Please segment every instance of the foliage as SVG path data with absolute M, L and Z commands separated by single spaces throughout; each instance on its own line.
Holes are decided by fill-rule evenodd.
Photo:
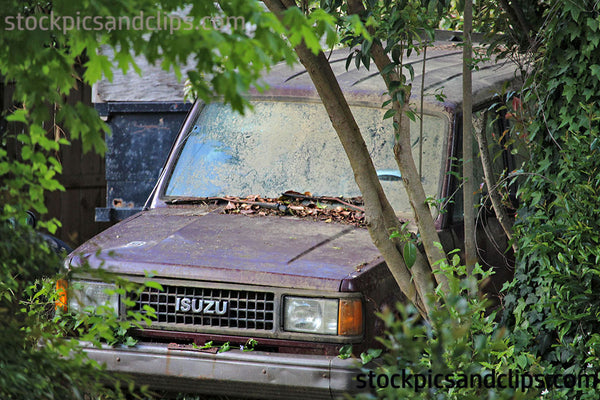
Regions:
M 370 69 L 374 41 L 380 43 L 385 43 L 384 52 L 390 56 L 391 62 L 381 73 L 385 80 L 387 75 L 395 69 L 401 70 L 405 68 L 412 80 L 414 76 L 414 71 L 411 64 L 404 64 L 402 59 L 405 51 L 408 57 L 412 52 L 421 52 L 434 37 L 434 31 L 443 15 L 447 12 L 450 1 L 446 0 L 408 0 L 396 2 L 390 1 L 368 1 L 362 21 L 367 29 L 361 29 L 355 15 L 345 16 L 340 12 L 339 1 L 329 0 L 323 4 L 337 16 L 343 35 L 340 41 L 345 45 L 352 48 L 357 47 L 356 51 L 349 55 L 346 65 L 347 69 L 354 56 L 357 69 L 363 64 L 365 68 Z M 406 84 L 406 78 L 403 72 L 398 74 L 400 81 L 390 84 L 390 94 L 394 100 L 403 105 L 410 89 Z M 394 113 L 392 108 L 386 114 L 385 118 L 391 117 Z M 409 111 L 413 122 L 416 116 Z M 387 106 L 392 102 L 388 102 L 383 106 Z
M 0 258 L 2 262 L 0 266 L 0 398 L 5 399 L 82 399 L 86 395 L 107 396 L 111 398 L 124 398 L 128 388 L 112 388 L 104 386 L 109 377 L 97 364 L 87 359 L 79 349 L 77 343 L 65 339 L 67 320 L 54 315 L 54 303 L 57 299 L 53 281 L 43 277 L 58 272 L 61 265 L 60 259 L 37 234 L 27 227 L 2 223 L 0 227 Z M 119 321 L 100 318 L 88 323 L 89 338 L 99 346 L 99 338 L 106 335 L 98 332 L 116 332 L 125 328 Z M 127 385 L 127 380 L 120 383 Z M 85 321 L 86 317 L 77 324 Z
M 543 13 L 547 6 L 547 2 L 543 0 L 532 1 L 528 0 L 473 0 L 473 31 L 483 34 L 492 45 L 491 49 L 500 50 L 506 56 L 514 55 L 513 50 L 518 49 L 525 51 L 534 44 L 532 35 L 537 32 L 543 23 Z M 445 29 L 462 31 L 463 27 L 462 12 L 464 8 L 464 0 L 451 0 L 450 11 L 442 19 L 440 27 Z M 518 20 L 521 15 L 523 20 Z
M 243 95 L 254 85 L 259 90 L 265 89 L 257 80 L 269 65 L 282 60 L 293 62 L 291 47 L 280 35 L 285 31 L 278 19 L 265 11 L 257 1 L 223 0 L 219 2 L 191 2 L 170 0 L 100 1 L 69 2 L 62 0 L 6 0 L 0 10 L 0 77 L 13 102 L 4 113 L 0 135 L 0 227 L 1 231 L 0 284 L 1 352 L 0 363 L 0 397 L 9 399 L 46 398 L 81 398 L 86 395 L 116 398 L 125 396 L 123 390 L 105 388 L 102 383 L 110 377 L 80 352 L 76 341 L 62 340 L 65 335 L 74 332 L 95 345 L 120 343 L 133 344 L 126 330 L 144 322 L 152 313 L 130 315 L 134 321 L 122 321 L 107 307 L 100 306 L 91 314 L 53 316 L 55 293 L 52 283 L 60 268 L 60 261 L 44 246 L 39 245 L 36 235 L 17 225 L 11 229 L 7 221 L 22 219 L 28 209 L 45 214 L 44 195 L 47 191 L 64 190 L 58 179 L 62 169 L 57 153 L 73 139 L 81 139 L 84 151 L 105 152 L 104 135 L 109 131 L 94 109 L 81 103 L 71 104 L 67 99 L 80 81 L 90 85 L 104 76 L 110 80 L 115 66 L 128 73 L 140 73 L 133 59 L 139 55 L 181 76 L 180 66 L 187 63 L 193 65 L 187 76 L 196 97 L 208 102 L 217 96 L 241 113 L 248 104 Z M 294 35 L 289 36 L 292 45 L 303 40 L 315 48 L 323 35 L 331 45 L 337 39 L 325 12 L 317 12 L 307 21 L 292 12 L 285 17 Z M 134 24 L 133 18 L 145 16 L 162 18 L 163 28 L 150 27 L 118 29 L 122 16 Z M 222 21 L 229 16 L 241 23 L 207 27 L 201 25 L 208 17 Z M 122 295 L 137 290 L 121 280 L 116 290 Z M 54 232 L 60 221 L 50 220 L 40 225 Z M 94 19 L 94 29 L 83 29 L 85 16 Z M 249 352 L 256 345 L 250 341 L 246 347 Z M 96 18 L 103 26 L 97 29 Z
M 376 397 L 388 399 L 518 399 L 537 398 L 541 390 L 535 388 L 523 390 L 508 385 L 504 377 L 504 389 L 499 383 L 500 375 L 518 372 L 523 373 L 538 374 L 542 371 L 535 363 L 534 357 L 527 353 L 516 353 L 514 344 L 504 328 L 495 321 L 495 314 L 486 314 L 486 300 L 470 295 L 477 282 L 473 277 L 461 279 L 456 276 L 466 274 L 466 268 L 459 265 L 459 257 L 455 253 L 451 265 L 446 264 L 440 268 L 448 277 L 451 291 L 446 295 L 440 291 L 429 299 L 439 306 L 430 313 L 430 322 L 424 322 L 412 305 L 397 304 L 397 311 L 387 310 L 381 316 L 387 328 L 385 335 L 381 340 L 387 350 L 383 355 L 381 363 L 375 370 L 363 369 L 365 376 L 358 381 L 377 388 Z M 475 271 L 484 279 L 490 275 L 477 265 Z M 516 366 L 527 365 L 526 371 Z M 393 375 L 395 384 L 393 388 Z
M 283 59 L 291 61 L 292 52 L 283 40 L 277 19 L 267 13 L 255 2 L 228 0 L 220 3 L 140 0 L 125 2 L 103 1 L 87 2 L 6 0 L 0 12 L 0 74 L 5 84 L 14 89 L 13 104 L 6 118 L 13 126 L 14 135 L 4 131 L 0 133 L 0 198 L 5 206 L 3 215 L 15 215 L 32 209 L 42 214 L 47 211 L 44 202 L 44 191 L 65 190 L 56 178 L 63 171 L 55 153 L 71 139 L 81 138 L 84 151 L 105 152 L 103 137 L 109 128 L 100 119 L 95 110 L 80 103 L 74 105 L 67 102 L 68 94 L 75 89 L 79 80 L 91 85 L 103 76 L 111 79 L 114 66 L 131 73 L 140 72 L 134 61 L 134 56 L 143 55 L 152 63 L 159 62 L 165 70 L 171 69 L 181 76 L 180 66 L 189 61 L 197 66 L 187 74 L 197 96 L 208 102 L 216 93 L 240 113 L 248 103 L 242 97 L 267 66 Z M 170 23 L 162 29 L 109 29 L 111 21 L 124 16 L 132 18 L 144 15 L 158 15 Z M 51 18 L 78 18 L 80 22 L 86 16 L 98 18 L 105 29 L 77 29 L 65 19 L 60 19 L 56 27 L 41 29 L 43 18 L 48 25 Z M 199 25 L 204 17 L 239 16 L 246 24 L 228 25 L 228 29 L 205 29 Z M 186 9 L 194 29 L 185 29 L 177 16 Z M 19 157 L 11 159 L 6 147 L 16 144 Z M 38 29 L 26 29 L 25 18 L 30 18 L 39 25 Z M 57 221 L 51 221 L 46 225 L 51 232 L 56 228 Z M 105 55 L 107 48 L 114 52 L 114 60 Z M 19 26 L 17 16 L 22 18 Z
M 128 346 L 134 346 L 137 342 L 130 334 L 130 328 L 142 328 L 151 324 L 152 319 L 156 319 L 156 312 L 152 307 L 145 305 L 142 312 L 127 311 L 127 319 L 123 320 L 117 311 L 109 304 L 99 304 L 97 305 L 87 305 L 80 310 L 60 310 L 51 322 L 52 326 L 55 330 L 57 324 L 60 329 L 57 334 L 63 336 L 76 337 L 80 340 L 99 347 L 105 344 L 110 346 L 121 344 Z M 114 288 L 104 289 L 107 295 L 119 295 L 126 307 L 135 307 L 135 301 L 143 291 L 151 287 L 163 292 L 163 287 L 159 283 L 149 280 L 153 274 L 147 274 L 145 283 L 132 282 L 111 272 L 104 268 L 104 263 L 100 268 L 92 269 L 88 264 L 78 267 L 76 271 L 71 270 L 66 273 L 69 286 L 65 291 L 77 301 L 81 303 L 82 299 L 77 299 L 76 290 L 81 288 L 81 283 L 76 280 L 83 277 L 110 283 Z M 49 298 L 56 298 L 62 288 L 58 290 L 54 287 L 46 289 L 47 293 L 42 290 L 36 292 L 35 297 L 45 293 Z
M 600 113 L 597 105 L 600 100 L 598 81 L 600 74 L 600 12 L 598 2 L 589 0 L 578 2 L 548 1 L 549 6 L 544 16 L 547 23 L 539 34 L 541 47 L 535 58 L 523 103 L 530 122 L 515 125 L 519 135 L 527 136 L 532 158 L 525 167 L 527 176 L 520 188 L 521 205 L 515 230 L 519 252 L 515 278 L 505 299 L 509 320 L 513 325 L 517 348 L 529 350 L 541 357 L 550 372 L 596 373 L 600 365 L 598 356 L 600 342 L 598 333 L 600 310 L 600 219 L 600 159 L 598 155 Z M 555 398 L 598 398 L 597 390 L 566 389 L 554 393 Z

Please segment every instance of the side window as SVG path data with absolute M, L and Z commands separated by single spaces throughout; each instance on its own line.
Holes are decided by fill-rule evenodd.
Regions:
M 500 144 L 502 143 L 505 125 L 501 115 L 493 110 L 484 109 L 473 113 L 473 133 L 478 132 L 482 132 L 487 139 L 488 151 L 492 165 L 492 169 L 495 181 L 497 181 L 507 168 L 507 153 Z M 485 184 L 484 175 L 477 139 L 473 137 L 473 147 L 471 155 L 473 161 L 475 198 L 474 204 L 480 204 L 482 200 L 482 196 L 488 191 Z M 455 187 L 453 198 L 454 202 L 452 217 L 453 222 L 462 221 L 464 213 L 463 210 L 463 200 L 462 181 L 458 180 L 458 187 Z M 458 176 L 462 176 L 462 163 L 455 161 L 458 165 Z M 459 152 L 458 159 L 462 158 L 461 144 L 459 142 Z
M 494 182 L 498 182 L 499 178 L 504 174 L 507 167 L 507 153 L 501 145 L 504 141 L 504 125 L 500 115 L 493 111 L 485 110 L 474 114 L 473 128 L 478 134 L 480 131 L 487 140 L 487 151 L 490 158 Z M 474 183 L 477 196 L 475 204 L 480 203 L 484 194 L 489 191 L 485 184 L 485 180 L 481 156 L 476 138 L 474 138 L 473 160 L 474 164 Z

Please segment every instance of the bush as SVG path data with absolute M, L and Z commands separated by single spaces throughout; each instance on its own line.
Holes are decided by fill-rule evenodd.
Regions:
M 465 276 L 465 266 L 459 267 L 459 257 L 454 255 L 452 267 L 447 265 L 441 268 L 450 280 L 451 292 L 445 297 L 440 291 L 430 299 L 433 304 L 429 322 L 424 322 L 412 305 L 397 304 L 397 312 L 387 311 L 380 315 L 387 327 L 386 335 L 380 339 L 387 350 L 375 371 L 364 370 L 365 374 L 359 381 L 359 386 L 363 383 L 379 387 L 375 397 L 388 399 L 505 399 L 523 399 L 539 397 L 540 389 L 531 388 L 522 390 L 521 376 L 528 374 L 540 374 L 541 370 L 533 356 L 527 353 L 516 354 L 514 344 L 506 329 L 495 321 L 495 313 L 487 314 L 486 301 L 474 295 L 477 282 L 475 278 L 459 279 L 455 273 Z M 508 383 L 508 375 L 517 373 L 521 374 L 518 379 L 520 387 L 516 388 Z M 491 273 L 483 272 L 478 265 L 474 271 L 485 279 Z M 501 374 L 507 374 L 502 380 L 507 387 L 502 389 L 499 381 Z M 394 375 L 396 387 L 392 386 Z
M 596 376 L 599 368 L 600 338 L 600 233 L 600 175 L 599 102 L 598 79 L 600 75 L 600 12 L 596 1 L 587 0 L 578 2 L 548 2 L 552 7 L 545 16 L 547 23 L 539 34 L 540 52 L 531 69 L 535 73 L 529 78 L 524 103 L 530 119 L 515 132 L 527 138 L 532 158 L 526 165 L 527 179 L 521 184 L 520 193 L 521 206 L 515 226 L 515 236 L 519 250 L 514 280 L 505 299 L 507 322 L 514 329 L 516 348 L 531 352 L 541 359 L 548 373 L 592 374 Z M 554 398 L 599 398 L 596 389 L 566 389 L 553 392 Z
M 113 399 L 124 398 L 130 388 L 120 389 L 122 383 L 106 373 L 97 363 L 91 361 L 78 349 L 77 342 L 66 339 L 68 320 L 54 315 L 54 302 L 57 298 L 54 288 L 54 280 L 61 268 L 61 259 L 49 249 L 46 243 L 29 228 L 7 222 L 0 223 L 0 319 L 0 398 L 20 400 L 36 399 L 77 399 L 102 398 Z M 119 327 L 117 320 L 96 320 L 90 328 L 92 332 L 113 331 Z M 95 341 L 99 343 L 100 335 L 94 335 Z

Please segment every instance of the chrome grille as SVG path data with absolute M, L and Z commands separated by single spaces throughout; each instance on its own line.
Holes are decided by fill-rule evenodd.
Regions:
M 144 306 L 151 306 L 156 312 L 156 317 L 155 323 L 162 325 L 181 324 L 188 326 L 198 326 L 242 329 L 273 330 L 274 324 L 274 293 L 215 288 L 185 287 L 163 285 L 164 292 L 153 288 L 148 288 L 135 300 L 136 305 L 129 310 L 145 313 Z

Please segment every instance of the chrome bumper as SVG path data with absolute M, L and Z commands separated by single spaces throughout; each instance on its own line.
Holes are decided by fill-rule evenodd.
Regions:
M 171 391 L 216 394 L 259 398 L 264 399 L 333 399 L 342 398 L 344 393 L 352 394 L 358 392 L 355 378 L 360 371 L 356 360 L 349 359 L 343 360 L 333 356 L 323 356 L 270 353 L 257 351 L 243 352 L 237 349 L 215 354 L 189 349 L 171 348 L 165 344 L 139 344 L 133 347 L 109 347 L 97 348 L 89 346 L 83 348 L 90 358 L 106 365 L 108 371 L 129 374 L 139 384 L 147 385 L 152 389 Z

